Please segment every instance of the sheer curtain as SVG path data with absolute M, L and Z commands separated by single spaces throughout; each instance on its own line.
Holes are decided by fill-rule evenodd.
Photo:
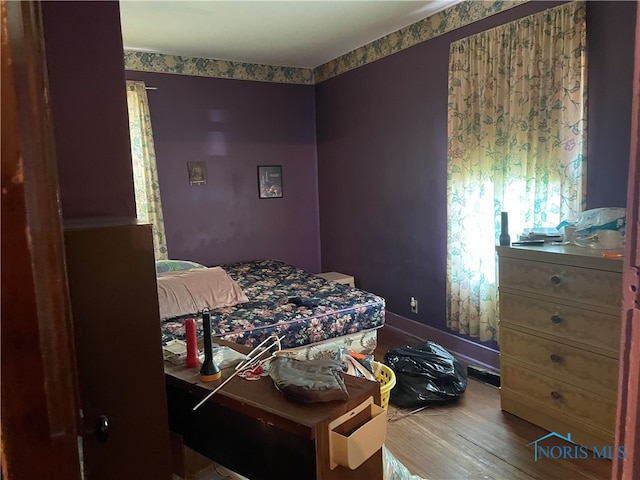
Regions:
M 525 228 L 553 226 L 583 210 L 586 192 L 586 37 L 585 6 L 583 2 L 572 2 L 455 42 L 450 47 L 448 110 L 447 237 L 447 327 L 457 332 L 477 337 L 482 341 L 498 340 L 498 325 L 495 246 L 500 232 L 500 213 L 508 211 L 511 240 Z
M 127 81 L 127 96 L 130 132 L 136 208 L 138 220 L 152 224 L 153 228 L 154 248 L 156 260 L 167 259 L 167 250 L 155 154 L 148 102 L 145 86 L 144 82 Z

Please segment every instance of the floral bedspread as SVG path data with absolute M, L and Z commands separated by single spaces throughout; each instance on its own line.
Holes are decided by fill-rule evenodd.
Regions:
M 255 347 L 272 334 L 283 336 L 282 348 L 295 348 L 358 332 L 380 327 L 384 324 L 385 306 L 384 299 L 368 292 L 325 280 L 276 259 L 228 264 L 220 266 L 238 283 L 250 302 L 211 311 L 212 335 L 230 341 Z M 198 315 L 165 320 L 161 324 L 163 343 L 176 339 L 185 340 L 184 322 L 188 318 L 195 318 L 198 337 L 202 336 L 202 317 Z

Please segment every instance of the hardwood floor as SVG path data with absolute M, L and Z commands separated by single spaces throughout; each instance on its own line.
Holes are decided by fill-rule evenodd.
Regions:
M 411 415 L 412 409 L 401 409 L 389 404 L 388 415 L 389 421 L 385 445 L 389 451 L 413 474 L 428 480 L 512 480 L 549 480 L 582 479 L 601 480 L 611 478 L 611 461 L 604 459 L 577 459 L 569 460 L 544 458 L 534 461 L 534 447 L 527 445 L 549 432 L 500 410 L 499 389 L 470 378 L 465 392 L 459 401 L 452 404 L 431 406 Z M 390 327 L 384 327 L 379 331 L 376 359 L 381 360 L 388 349 L 407 344 L 416 344 L 424 340 L 406 336 Z

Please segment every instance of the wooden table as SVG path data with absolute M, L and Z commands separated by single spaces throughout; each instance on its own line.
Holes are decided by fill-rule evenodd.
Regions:
M 191 370 L 165 363 L 170 429 L 183 437 L 185 445 L 228 468 L 253 480 L 286 480 L 315 479 L 322 480 L 383 479 L 381 449 L 355 470 L 340 466 L 331 471 L 329 464 L 329 423 L 359 405 L 371 396 L 378 405 L 380 401 L 379 383 L 343 374 L 349 394 L 349 400 L 322 403 L 304 404 L 289 400 L 278 391 L 269 376 L 253 382 L 236 376 L 194 413 L 193 407 L 213 389 L 233 373 L 233 369 L 223 369 L 221 380 L 209 383 L 199 383 L 197 368 Z

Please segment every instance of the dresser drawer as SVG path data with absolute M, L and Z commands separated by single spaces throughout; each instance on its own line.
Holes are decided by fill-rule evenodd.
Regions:
M 621 312 L 617 315 L 611 315 L 592 310 L 574 307 L 557 302 L 547 301 L 532 297 L 528 297 L 500 290 L 500 312 L 501 326 L 511 324 L 568 340 L 573 344 L 583 344 L 589 347 L 595 347 L 599 352 L 618 357 L 620 337 L 620 320 Z
M 618 361 L 612 358 L 518 331 L 503 327 L 500 332 L 501 358 L 508 360 L 516 360 L 521 363 L 528 365 L 531 369 L 541 371 L 550 376 L 558 378 L 563 377 L 567 382 L 615 400 L 617 391 Z
M 505 360 L 501 365 L 501 389 L 508 391 L 513 391 L 541 405 L 541 409 L 551 409 L 566 415 L 610 432 L 614 429 L 615 423 L 616 403 L 615 399 L 609 399 L 579 388 L 515 365 Z
M 501 289 L 515 290 L 552 296 L 559 299 L 565 299 L 569 301 L 611 308 L 621 308 L 622 286 L 622 281 L 620 273 L 610 271 L 591 269 L 565 265 L 502 257 L 499 264 L 499 281 Z

